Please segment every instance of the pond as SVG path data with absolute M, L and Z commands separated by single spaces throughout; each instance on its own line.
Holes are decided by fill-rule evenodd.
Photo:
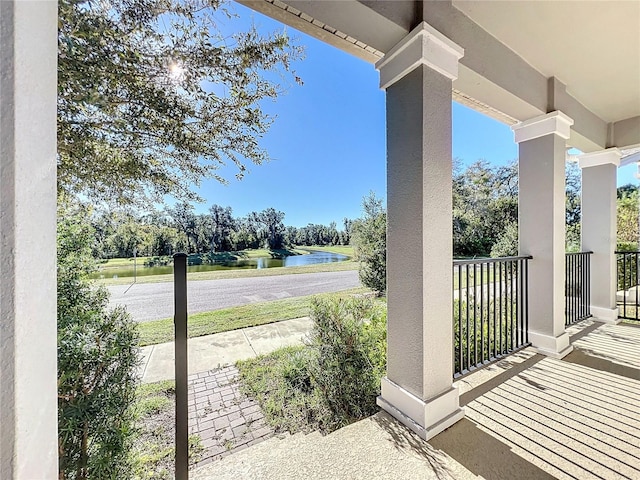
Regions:
M 281 259 L 277 259 L 269 257 L 265 257 L 228 261 L 212 264 L 193 265 L 188 267 L 188 273 L 223 270 L 250 269 L 260 269 L 267 268 L 300 266 L 327 263 L 340 262 L 348 259 L 348 256 L 332 252 L 316 251 L 310 251 L 310 254 L 288 256 Z M 95 279 L 108 278 L 116 278 L 140 276 L 159 275 L 174 273 L 172 265 L 166 266 L 146 267 L 142 265 L 138 265 L 136 269 L 132 265 L 123 267 L 111 268 L 93 273 L 90 277 Z

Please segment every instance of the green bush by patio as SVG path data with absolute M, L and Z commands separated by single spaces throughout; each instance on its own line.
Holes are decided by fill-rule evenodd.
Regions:
M 276 430 L 291 432 L 317 430 L 329 432 L 377 412 L 376 399 L 380 391 L 380 379 L 386 371 L 386 312 L 381 303 L 364 298 L 318 298 L 312 299 L 311 316 L 314 326 L 306 345 L 302 347 L 290 347 L 277 350 L 271 354 L 238 363 L 245 393 L 258 401 L 268 421 Z
M 62 202 L 58 212 L 58 258 L 57 281 L 58 361 L 58 427 L 59 479 L 129 479 L 130 469 L 128 454 L 133 436 L 133 417 L 130 408 L 134 402 L 138 359 L 137 326 L 123 308 L 109 309 L 107 289 L 96 287 L 86 278 L 95 266 L 91 253 L 92 227 L 84 220 L 88 216 L 84 208 L 71 209 Z

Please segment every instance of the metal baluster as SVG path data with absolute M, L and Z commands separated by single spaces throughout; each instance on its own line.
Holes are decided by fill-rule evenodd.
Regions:
M 481 363 L 484 363 L 485 359 L 484 338 L 484 292 L 483 275 L 484 267 L 483 263 L 480 263 L 480 325 L 480 333 L 481 359 Z
M 470 353 L 470 316 L 469 305 L 470 301 L 469 296 L 469 288 L 470 284 L 469 271 L 469 264 L 465 265 L 466 275 L 465 294 L 466 316 L 466 332 L 465 339 L 466 337 L 467 360 L 467 370 L 471 369 L 470 368 L 470 364 L 471 360 Z

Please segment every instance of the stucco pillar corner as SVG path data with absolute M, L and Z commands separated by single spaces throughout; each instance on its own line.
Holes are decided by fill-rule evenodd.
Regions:
M 539 353 L 560 359 L 572 351 L 568 335 L 565 331 L 565 173 L 566 141 L 570 135 L 573 120 L 562 112 L 556 111 L 517 124 L 512 127 L 515 140 L 519 147 L 519 206 L 518 210 L 519 226 L 519 254 L 532 256 L 529 269 L 529 324 L 528 337 L 532 345 Z
M 615 249 L 617 240 L 616 218 L 617 214 L 617 172 L 622 154 L 618 148 L 609 148 L 600 151 L 583 154 L 577 157 L 582 175 L 582 200 L 581 211 L 582 215 L 581 244 L 582 251 L 591 251 L 590 310 L 594 319 L 604 323 L 619 323 L 616 294 L 617 290 L 617 282 Z
M 457 389 L 453 386 L 452 249 L 452 111 L 451 100 L 452 80 L 457 77 L 458 61 L 464 50 L 423 21 L 376 64 L 380 72 L 380 85 L 386 90 L 387 112 L 387 249 L 388 352 L 387 375 L 383 380 L 378 405 L 425 439 L 431 438 L 463 417 Z

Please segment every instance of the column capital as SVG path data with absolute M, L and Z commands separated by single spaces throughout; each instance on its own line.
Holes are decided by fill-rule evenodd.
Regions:
M 458 61 L 464 54 L 464 49 L 423 21 L 395 46 L 380 60 L 375 64 L 380 73 L 380 88 L 385 89 L 392 85 L 419 66 L 425 65 L 440 73 L 451 80 L 455 80 L 458 76 Z
M 614 164 L 617 168 L 620 164 L 620 159 L 622 154 L 617 147 L 614 147 L 603 150 L 582 154 L 578 156 L 578 161 L 580 169 L 607 164 Z
M 570 135 L 570 127 L 574 124 L 574 120 L 559 110 L 530 119 L 516 124 L 511 127 L 514 133 L 515 142 L 519 143 L 552 134 L 555 134 L 567 140 Z

